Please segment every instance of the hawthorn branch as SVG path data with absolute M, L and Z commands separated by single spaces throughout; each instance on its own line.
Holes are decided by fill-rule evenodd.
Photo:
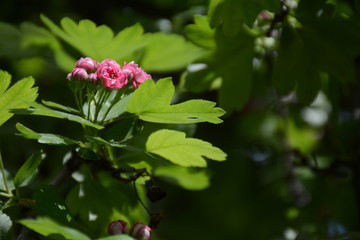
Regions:
M 270 27 L 266 33 L 267 38 L 268 37 L 272 37 L 274 35 L 274 31 L 276 30 L 278 24 L 282 24 L 285 20 L 289 12 L 289 10 L 287 6 L 285 4 L 285 0 L 280 0 L 280 5 L 281 3 L 280 10 L 281 8 L 280 13 L 276 13 L 272 22 L 271 23 Z

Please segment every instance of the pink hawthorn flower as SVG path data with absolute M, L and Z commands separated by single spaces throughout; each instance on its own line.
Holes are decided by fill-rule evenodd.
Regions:
M 95 72 L 97 70 L 98 64 L 96 61 L 89 57 L 83 58 L 82 57 L 76 62 L 75 67 L 78 68 L 84 68 L 88 73 L 93 72 Z
M 131 227 L 130 231 L 130 235 L 134 237 L 139 238 L 142 240 L 147 240 L 151 239 L 152 231 L 152 229 L 148 226 L 142 223 L 136 223 Z
M 121 220 L 111 222 L 108 226 L 108 233 L 111 235 L 124 234 L 128 233 L 127 223 L 126 222 Z
M 120 70 L 120 66 L 115 60 L 111 59 L 107 59 L 103 60 L 100 64 L 99 62 L 100 67 L 105 66 L 111 67 L 117 70 Z
M 122 88 L 127 85 L 128 82 L 126 73 L 116 66 L 114 66 L 100 65 L 100 66 L 97 71 L 97 78 L 104 86 L 105 87 L 109 89 L 118 89 Z
M 71 73 L 70 72 L 67 76 L 68 80 L 76 80 L 74 79 L 80 80 L 84 80 L 88 79 L 88 75 L 87 71 L 83 68 L 74 68 Z
M 134 87 L 137 88 L 138 88 L 138 86 L 146 80 L 152 78 L 151 75 L 146 73 L 142 68 L 138 67 L 138 64 L 134 64 L 136 63 L 133 61 L 129 63 L 124 62 L 124 67 L 123 65 L 122 70 L 126 72 L 128 77 L 132 82 Z
M 98 81 L 98 78 L 97 73 L 91 73 L 88 75 L 88 79 L 89 81 L 94 83 Z

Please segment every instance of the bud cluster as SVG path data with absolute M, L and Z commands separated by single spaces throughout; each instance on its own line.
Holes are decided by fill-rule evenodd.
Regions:
M 151 75 L 148 74 L 133 61 L 129 63 L 124 62 L 123 68 L 114 60 L 112 59 L 106 59 L 99 63 L 91 58 L 87 57 L 85 58 L 81 58 L 76 62 L 75 67 L 72 72 L 67 75 L 67 79 L 71 81 L 75 80 L 84 81 L 88 81 L 94 83 L 100 82 L 105 88 L 110 89 L 120 89 L 126 86 L 128 82 L 132 82 L 132 84 L 136 89 L 143 82 L 148 79 L 151 79 Z
M 117 220 L 110 223 L 108 227 L 108 233 L 111 235 L 125 234 L 129 234 L 134 237 L 141 240 L 150 240 L 151 238 L 152 233 L 152 229 L 148 226 L 142 223 L 135 223 L 130 229 L 130 233 L 128 230 L 127 224 L 126 222 L 121 220 Z

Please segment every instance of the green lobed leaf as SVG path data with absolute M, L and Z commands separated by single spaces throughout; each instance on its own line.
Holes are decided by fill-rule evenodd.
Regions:
M 12 225 L 12 221 L 11 221 L 10 217 L 1 211 L 0 212 L 0 239 L 6 239 L 7 234 L 10 229 Z
M 98 129 L 102 129 L 104 127 L 97 124 L 91 122 L 79 116 L 59 111 L 54 110 L 46 107 L 44 105 L 34 102 L 28 102 L 28 104 L 35 108 L 23 109 L 13 109 L 10 111 L 17 114 L 32 115 L 45 116 L 63 119 L 68 119 L 66 120 L 72 121 L 88 126 Z
M 60 193 L 51 185 L 42 185 L 39 189 L 35 191 L 33 195 L 33 200 L 36 202 L 31 207 L 38 216 L 49 217 L 53 220 L 60 224 L 67 226 L 71 226 L 72 222 L 72 218 L 66 205 Z
M 184 188 L 188 190 L 202 190 L 206 188 L 210 185 L 209 176 L 208 172 L 203 169 L 186 168 L 174 165 L 170 165 L 168 166 L 160 166 L 154 170 L 154 175 L 166 181 Z
M 19 221 L 19 223 L 36 232 L 51 239 L 60 240 L 91 240 L 90 238 L 81 232 L 75 229 L 71 228 L 61 225 L 53 220 L 48 218 L 39 217 L 36 219 L 24 219 Z
M 148 44 L 144 52 L 144 54 L 140 64 L 146 71 L 155 72 L 167 72 L 176 71 L 184 68 L 193 61 L 205 53 L 203 49 L 185 40 L 185 38 L 179 35 L 174 34 L 154 33 L 152 34 L 147 34 L 146 36 Z
M 74 67 L 74 63 L 76 60 L 71 56 L 66 53 L 57 38 L 47 30 L 34 24 L 29 22 L 25 22 L 20 25 L 21 35 L 22 33 L 21 42 L 21 46 L 24 48 L 32 49 L 35 47 L 41 47 L 46 46 L 50 47 L 53 51 L 55 59 L 60 68 L 65 71 L 70 72 Z
M 156 154 L 178 165 L 186 167 L 206 167 L 207 163 L 204 157 L 217 161 L 222 161 L 226 160 L 227 155 L 221 149 L 214 147 L 208 142 L 193 138 L 186 138 L 185 133 L 172 130 L 165 129 L 154 132 L 150 135 L 146 143 L 146 151 L 150 153 Z
M 79 144 L 79 142 L 63 136 L 54 134 L 42 133 L 37 133 L 34 131 L 30 129 L 19 123 L 17 123 L 16 126 L 17 130 L 21 132 L 19 135 L 23 136 L 24 138 L 37 140 L 39 143 L 53 145 L 72 145 Z
M 284 28 L 278 57 L 275 63 L 272 79 L 273 82 L 280 94 L 287 94 L 295 89 L 295 85 L 297 96 L 300 102 L 307 104 L 311 103 L 317 95 L 320 88 L 320 76 L 312 57 L 309 54 L 302 41 L 293 29 L 289 26 Z
M 222 22 L 222 17 L 223 5 L 225 1 L 226 0 L 211 0 L 209 4 L 208 11 L 208 15 L 210 27 L 213 28 L 218 27 Z
M 41 151 L 37 151 L 29 157 L 17 172 L 15 176 L 13 181 L 15 188 L 21 187 L 23 183 L 24 183 L 33 177 L 34 174 L 36 174 L 38 167 L 45 156 Z
M 63 18 L 61 21 L 61 25 L 62 29 L 45 16 L 41 14 L 41 19 L 49 28 L 53 33 L 81 52 L 84 56 L 88 56 L 100 61 L 107 58 L 111 58 L 120 61 L 124 61 L 126 57 L 135 51 L 142 48 L 146 45 L 143 35 L 143 29 L 140 24 L 136 24 L 121 31 L 115 37 L 112 30 L 108 27 L 104 25 L 98 26 L 93 22 L 89 20 L 81 20 L 78 24 L 69 18 Z
M 222 121 L 219 117 L 226 113 L 221 108 L 215 107 L 216 103 L 204 100 L 191 100 L 178 104 L 170 105 L 171 99 L 175 92 L 174 86 L 170 78 L 164 78 L 166 79 L 161 79 L 156 83 L 152 80 L 145 81 L 134 93 L 127 106 L 127 112 L 138 115 L 140 119 L 151 122 L 164 123 L 196 123 L 200 122 L 221 123 Z
M 188 39 L 198 46 L 211 49 L 215 47 L 214 34 L 214 30 L 210 28 L 209 24 L 208 19 L 206 16 L 200 15 L 195 15 L 194 18 L 194 24 L 187 25 L 185 28 L 185 32 Z
M 250 26 L 253 24 L 257 16 L 262 9 L 260 4 L 258 0 L 211 0 L 209 7 L 209 13 L 208 13 L 210 25 L 213 28 L 222 25 L 222 28 L 226 36 L 234 36 L 243 28 L 242 23 L 245 23 Z
M 140 221 L 142 222 L 146 220 L 146 212 L 138 202 L 133 191 L 133 186 L 119 181 L 114 181 L 110 174 L 106 173 L 97 175 L 95 180 L 87 166 L 83 166 L 79 172 L 85 178 L 79 183 L 74 185 L 67 196 L 66 203 L 71 213 L 83 227 L 87 229 L 88 234 L 95 236 L 106 236 L 106 231 L 108 224 L 112 221 L 121 219 L 128 222 Z M 143 188 L 138 187 L 139 194 L 141 194 L 140 190 Z
M 25 108 L 29 106 L 29 104 L 24 102 L 24 100 L 31 101 L 35 100 L 37 97 L 37 88 L 33 87 L 34 83 L 34 79 L 31 77 L 25 78 L 16 82 L 12 87 L 8 88 L 10 81 L 11 77 L 8 73 L 4 71 L 0 71 L 0 125 L 1 125 L 14 115 L 8 110 L 13 109 Z
M 8 72 L 0 70 L 0 95 L 2 95 L 9 86 L 11 81 L 11 76 Z
M 222 77 L 223 81 L 219 93 L 219 102 L 220 106 L 224 107 L 227 111 L 238 110 L 242 109 L 245 104 L 248 100 L 252 89 L 253 77 L 253 60 L 255 56 L 254 51 L 254 37 L 243 31 L 239 32 L 234 38 L 230 38 L 224 35 L 222 31 L 217 30 L 216 35 L 217 49 L 214 56 L 216 60 L 210 68 Z
M 5 57 L 9 59 L 16 59 L 28 57 L 33 56 L 35 52 L 34 49 L 24 49 L 21 45 L 22 35 L 18 28 L 15 26 L 11 24 L 3 22 L 0 22 L 0 55 L 1 57 Z

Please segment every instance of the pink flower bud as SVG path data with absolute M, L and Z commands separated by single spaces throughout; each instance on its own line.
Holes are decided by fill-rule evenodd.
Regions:
M 104 66 L 111 67 L 116 70 L 120 71 L 120 66 L 115 60 L 111 59 L 106 59 L 104 60 L 100 63 L 99 64 L 100 66 Z
M 148 226 L 142 223 L 136 223 L 131 227 L 130 231 L 130 235 L 134 237 L 139 238 L 142 240 L 149 240 L 151 237 L 152 233 L 152 229 Z
M 111 235 L 124 234 L 128 233 L 127 223 L 126 222 L 121 220 L 111 222 L 108 226 L 108 233 Z
M 94 83 L 98 81 L 98 77 L 96 73 L 91 73 L 88 75 L 88 79 L 89 81 Z
M 97 70 L 98 64 L 96 61 L 88 57 L 84 58 L 80 58 L 76 63 L 75 66 L 78 68 L 82 68 L 86 70 L 88 72 L 95 72 Z
M 70 80 L 86 80 L 88 78 L 88 74 L 86 70 L 83 68 L 75 68 L 75 70 L 74 68 L 70 74 L 68 74 L 67 78 Z
M 108 66 L 101 65 L 98 70 L 97 73 L 97 79 L 101 81 L 105 88 L 112 89 L 118 89 L 122 88 L 126 86 L 128 82 L 126 73 L 116 67 Z
M 135 64 L 133 60 L 132 62 L 128 63 L 124 62 L 124 66 L 123 66 L 122 70 L 126 72 L 128 77 L 132 82 L 134 87 L 137 88 L 143 82 L 148 79 L 152 79 L 151 75 L 146 73 L 142 68 L 138 67 L 138 64 Z

